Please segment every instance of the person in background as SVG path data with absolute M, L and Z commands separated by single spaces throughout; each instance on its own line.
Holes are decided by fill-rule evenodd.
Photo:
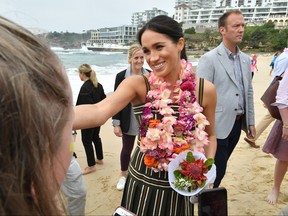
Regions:
M 77 157 L 75 152 L 74 152 L 64 181 L 62 185 L 61 186 L 61 191 L 63 192 L 67 199 L 67 206 L 68 214 L 71 216 L 76 216 L 85 215 L 86 195 L 87 191 L 86 190 L 82 173 L 80 166 L 76 159 Z M 72 132 L 73 137 L 73 141 L 75 142 L 77 133 L 74 129 Z
M 92 104 L 97 103 L 106 98 L 103 87 L 97 80 L 95 71 L 87 64 L 83 64 L 78 68 L 80 80 L 85 82 L 81 87 L 77 99 L 76 106 L 83 104 Z M 96 166 L 95 168 L 96 163 L 103 164 L 103 155 L 102 142 L 100 136 L 100 127 L 89 128 L 81 130 L 81 135 L 82 141 L 86 154 L 88 167 L 84 168 L 83 175 L 85 175 L 96 171 Z M 97 160 L 95 160 L 94 150 L 92 143 L 93 142 L 96 154 Z M 89 113 L 85 114 L 89 116 Z
M 256 69 L 258 73 L 257 62 L 257 55 L 256 54 L 252 54 L 251 57 L 250 64 L 250 68 L 252 76 L 252 80 L 253 78 L 255 69 Z
M 257 125 L 256 126 L 256 134 L 254 138 L 249 138 L 246 136 L 244 137 L 244 141 L 250 145 L 250 147 L 255 148 L 260 148 L 260 146 L 256 144 L 257 139 L 260 137 L 260 136 L 271 123 L 275 120 L 271 115 L 268 110 L 267 108 L 265 112 L 265 114 L 261 119 Z
M 256 127 L 256 135 L 254 138 L 244 137 L 244 141 L 248 143 L 251 147 L 255 148 L 259 148 L 260 146 L 256 144 L 257 139 L 258 139 L 264 130 L 275 120 L 271 115 L 268 110 L 266 110 L 266 114 L 263 116 L 259 122 Z M 273 80 L 276 76 L 280 76 L 285 70 L 288 66 L 288 50 L 286 47 L 280 55 L 280 58 L 278 58 L 275 60 L 273 74 L 272 72 L 271 83 Z
M 103 124 L 111 117 L 123 109 L 128 103 L 132 102 L 134 112 L 139 123 L 139 140 L 129 164 L 128 173 L 122 199 L 121 206 L 138 215 L 193 215 L 194 210 L 188 196 L 183 196 L 171 188 L 168 178 L 168 165 L 171 159 L 179 152 L 185 149 L 204 151 L 207 158 L 213 158 L 216 150 L 216 138 L 214 132 L 214 121 L 216 101 L 216 92 L 214 86 L 208 81 L 198 78 L 192 70 L 192 64 L 187 61 L 183 31 L 178 22 L 166 15 L 159 15 L 148 21 L 138 33 L 137 38 L 142 47 L 146 60 L 152 71 L 144 76 L 140 75 L 131 76 L 124 79 L 113 94 L 97 104 L 76 106 L 75 113 L 74 129 L 85 128 Z M 146 151 L 149 145 L 154 148 Z M 197 142 L 191 143 L 192 139 Z
M 281 53 L 277 51 L 274 55 L 272 60 L 269 66 L 271 67 L 271 70 L 269 72 L 270 77 L 274 69 L 274 65 L 277 58 L 280 54 Z
M 287 158 L 288 152 L 288 64 L 287 66 L 282 79 L 279 84 L 277 92 L 276 101 L 274 105 L 278 107 L 281 117 L 282 121 L 277 119 L 273 126 L 267 139 L 263 147 L 263 152 L 274 155 L 273 156 L 277 159 L 274 170 L 274 184 L 271 191 L 267 197 L 267 202 L 272 205 L 276 204 L 279 196 L 280 191 L 280 187 L 284 177 L 287 171 L 288 165 L 288 156 Z M 288 63 L 288 58 L 286 58 L 286 62 Z
M 121 175 L 116 187 L 118 191 L 119 190 L 123 190 L 125 185 L 127 174 L 128 167 L 136 136 L 138 132 L 138 128 L 139 126 L 136 120 L 135 116 L 133 112 L 131 102 L 126 107 L 114 116 L 112 118 L 112 124 L 114 128 L 114 134 L 119 137 L 122 137 L 122 148 L 120 156 L 121 171 Z M 116 90 L 120 83 L 126 78 L 130 76 L 136 75 L 147 74 L 148 72 L 143 66 L 145 58 L 144 59 L 144 54 L 140 45 L 138 44 L 134 44 L 129 47 L 128 53 L 128 59 L 129 67 L 126 69 L 118 73 L 115 80 L 114 90 Z
M 65 205 L 60 192 L 60 187 L 64 179 L 71 160 L 73 140 L 71 133 L 74 117 L 72 93 L 67 75 L 61 62 L 49 46 L 24 28 L 0 15 L 0 96 L 1 100 L 0 113 L 0 126 L 1 130 L 0 143 L 1 164 L 0 171 L 0 189 L 1 193 L 0 215 L 65 215 Z
M 242 13 L 238 10 L 230 10 L 223 14 L 218 20 L 218 26 L 223 41 L 219 46 L 203 55 L 200 59 L 197 68 L 197 75 L 212 82 L 215 85 L 217 93 L 217 102 L 215 119 L 217 142 L 217 149 L 215 159 L 215 164 L 217 168 L 217 175 L 213 186 L 218 188 L 225 174 L 228 160 L 237 144 L 241 134 L 241 128 L 245 131 L 247 137 L 252 138 L 256 136 L 254 113 L 253 91 L 251 79 L 250 62 L 249 56 L 240 51 L 238 46 L 242 41 L 244 33 L 244 19 Z

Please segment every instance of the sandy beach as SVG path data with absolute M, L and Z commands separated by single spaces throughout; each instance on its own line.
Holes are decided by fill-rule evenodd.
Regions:
M 273 207 L 266 202 L 266 198 L 272 187 L 274 167 L 276 159 L 272 156 L 266 154 L 262 152 L 262 147 L 267 137 L 273 124 L 271 124 L 258 139 L 257 144 L 261 146 L 259 149 L 251 148 L 243 139 L 246 133 L 242 132 L 240 140 L 229 161 L 227 171 L 221 185 L 227 189 L 228 193 L 228 215 L 277 215 L 281 209 L 287 205 L 288 201 L 288 178 L 287 174 L 282 184 L 282 188 L 278 203 Z M 111 124 L 111 118 L 101 128 L 101 136 L 103 144 L 104 154 L 104 165 L 96 165 L 97 172 L 84 176 L 85 183 L 87 188 L 87 194 L 86 215 L 111 215 L 116 207 L 120 205 L 122 195 L 122 191 L 117 191 L 116 186 L 120 173 L 120 162 L 121 138 L 115 136 L 113 132 L 113 128 Z M 255 73 L 253 81 L 256 124 L 265 113 L 265 109 L 262 105 L 260 98 L 268 85 L 270 80 L 269 71 L 270 69 L 269 64 L 273 57 L 272 55 L 264 54 L 260 54 L 258 60 L 257 64 L 259 71 Z M 81 140 L 80 130 L 78 133 L 76 143 L 76 151 L 81 168 L 84 169 L 87 165 L 85 153 Z M 197 215 L 197 210 L 194 214 Z

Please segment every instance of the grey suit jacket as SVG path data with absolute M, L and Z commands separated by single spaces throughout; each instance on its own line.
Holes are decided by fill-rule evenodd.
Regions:
M 200 59 L 196 70 L 198 76 L 210 81 L 215 85 L 217 94 L 217 101 L 215 117 L 215 125 L 216 135 L 218 139 L 223 139 L 227 138 L 233 127 L 237 113 L 238 101 L 238 96 L 240 93 L 237 87 L 237 84 L 233 68 L 230 62 L 226 51 L 223 42 L 219 46 L 203 55 Z M 247 132 L 248 126 L 251 125 L 255 125 L 254 112 L 253 90 L 251 77 L 250 66 L 250 61 L 249 56 L 244 53 L 240 51 L 240 61 L 242 72 L 243 82 L 245 94 L 245 118 L 242 118 L 242 129 Z

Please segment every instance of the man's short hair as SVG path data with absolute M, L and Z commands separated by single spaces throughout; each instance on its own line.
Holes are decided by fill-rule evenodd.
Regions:
M 226 25 L 226 21 L 228 17 L 232 14 L 238 14 L 242 15 L 242 12 L 239 10 L 230 10 L 226 12 L 221 16 L 219 17 L 218 22 L 218 28 L 223 27 L 227 26 Z

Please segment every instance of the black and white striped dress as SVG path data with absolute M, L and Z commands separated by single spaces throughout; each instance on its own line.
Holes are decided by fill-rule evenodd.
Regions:
M 161 215 L 165 216 L 172 215 L 194 215 L 194 207 L 192 203 L 190 203 L 189 198 L 181 195 L 172 189 L 169 184 L 167 171 L 160 171 L 157 173 L 147 167 L 144 163 L 144 153 L 140 152 L 140 147 L 138 143 L 132 156 L 128 170 L 128 174 L 125 186 L 123 193 L 122 201 L 121 205 L 139 216 L 142 215 L 148 216 Z M 137 120 L 140 124 L 142 116 L 144 104 L 143 105 L 135 106 L 134 105 L 133 109 Z M 179 108 L 174 106 L 174 110 Z

